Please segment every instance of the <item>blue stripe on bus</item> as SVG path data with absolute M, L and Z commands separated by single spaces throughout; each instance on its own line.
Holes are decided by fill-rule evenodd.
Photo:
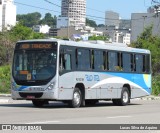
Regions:
M 140 86 L 148 92 L 151 93 L 151 74 L 136 74 L 122 73 L 113 73 L 103 72 L 103 74 L 105 74 L 109 75 L 123 78 L 128 80 Z
M 18 88 L 17 87 L 17 91 L 21 91 L 24 90 L 30 86 L 22 86 Z

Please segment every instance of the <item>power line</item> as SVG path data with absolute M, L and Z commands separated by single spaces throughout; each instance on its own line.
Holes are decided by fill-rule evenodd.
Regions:
M 58 13 L 62 13 L 61 12 L 50 9 L 48 9 L 40 7 L 30 5 L 22 3 L 17 2 L 13 2 L 17 4 L 26 6 L 35 8 L 44 10 L 53 11 Z
M 33 7 L 33 8 L 41 9 L 41 10 L 53 11 L 53 12 L 56 12 L 61 14 L 61 12 L 50 9 L 46 9 L 46 8 L 38 7 L 38 6 L 32 6 L 32 5 L 24 4 L 24 3 L 20 3 L 20 2 L 13 2 L 21 5 L 28 6 L 28 7 Z M 92 18 L 93 20 L 98 20 L 98 21 L 105 21 L 105 20 L 119 20 L 119 19 L 104 18 L 104 17 L 93 16 L 93 15 L 86 15 L 88 17 Z M 131 19 L 131 20 L 140 20 L 140 19 L 145 19 L 142 17 L 141 18 L 137 18 L 137 19 Z M 152 18 L 156 16 L 151 16 L 146 18 L 146 19 Z M 45 0 L 45 1 L 48 1 L 48 0 Z M 60 6 L 61 7 L 61 6 Z M 94 19 L 93 19 L 94 18 Z M 101 19 L 101 20 L 100 20 Z
M 54 3 L 48 0 L 43 0 L 51 4 L 61 8 L 61 6 Z M 91 8 L 86 8 L 93 11 L 101 12 L 99 13 L 105 13 L 102 11 Z M 62 0 L 60 0 L 60 1 L 61 1 Z
M 46 0 L 43 0 L 48 3 L 56 6 L 61 8 L 62 7 L 50 1 Z
M 160 1 L 158 0 L 152 0 L 152 2 L 150 3 L 160 4 Z

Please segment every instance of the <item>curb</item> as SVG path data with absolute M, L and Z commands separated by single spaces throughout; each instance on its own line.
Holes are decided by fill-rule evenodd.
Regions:
M 0 97 L 11 97 L 11 94 L 0 94 Z
M 148 96 L 140 98 L 140 99 L 145 100 L 160 100 L 160 96 L 154 96 L 150 95 L 152 96 Z
M 9 99 L 0 99 L 0 103 L 8 103 L 9 101 Z
M 10 98 L 9 100 L 10 97 L 11 99 L 11 94 L 0 94 L 0 104 L 7 103 L 9 103 Z

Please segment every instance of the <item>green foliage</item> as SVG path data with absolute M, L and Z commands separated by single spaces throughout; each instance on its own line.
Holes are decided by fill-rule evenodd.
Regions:
M 95 36 L 91 36 L 90 35 L 89 40 L 101 40 L 106 41 L 108 38 L 105 36 L 97 36 L 93 35 Z
M 10 62 L 11 62 L 12 57 L 14 48 L 16 43 L 18 40 L 35 39 L 43 39 L 45 37 L 44 34 L 32 32 L 34 31 L 32 29 L 27 27 L 23 25 L 21 24 L 23 23 L 18 23 L 17 25 L 13 27 L 10 31 L 5 30 L 2 32 L 0 32 L 0 65 L 4 65 L 9 63 Z
M 24 26 L 20 23 L 19 23 L 14 27 L 13 27 L 11 31 L 10 30 L 11 35 L 15 37 L 17 41 L 18 40 L 24 40 L 33 38 L 32 35 L 33 32 L 32 29 Z
M 137 41 L 132 43 L 131 46 L 133 47 L 140 48 L 149 49 L 151 51 L 152 59 L 152 69 L 153 75 L 156 75 L 154 74 L 159 73 L 160 67 L 160 59 L 159 61 L 160 55 L 160 37 L 156 36 L 153 36 L 152 33 L 152 26 L 151 26 L 147 28 L 146 28 L 142 34 L 138 37 Z
M 160 74 L 159 74 L 155 76 L 154 76 L 152 80 L 152 94 L 157 96 L 160 95 Z
M 11 74 L 10 69 L 10 65 L 8 65 L 0 67 L 0 93 L 10 93 L 11 83 L 10 84 L 11 79 L 10 81 Z
M 97 25 L 95 21 L 91 20 L 90 21 L 87 17 L 86 19 L 86 25 L 89 26 L 93 27 L 97 27 Z
M 17 15 L 17 21 L 21 22 L 21 24 L 22 22 L 24 26 L 29 27 L 33 27 L 35 25 L 46 24 L 52 27 L 54 27 L 56 24 L 56 18 L 57 20 L 56 16 L 52 17 L 53 16 L 49 13 L 46 13 L 44 18 L 42 20 L 41 18 L 41 14 L 38 12 L 33 12 L 35 13 L 30 13 L 22 15 Z
M 0 43 L 0 65 L 2 65 L 4 61 L 5 63 L 7 59 L 6 58 L 6 48 L 2 45 Z
M 56 24 L 56 16 L 54 16 L 54 19 L 50 13 L 46 13 L 44 18 L 41 20 L 40 20 L 39 24 L 46 24 L 50 26 L 50 27 L 54 27 Z
M 17 21 L 19 21 L 23 23 L 25 27 L 26 26 L 29 27 L 33 27 L 33 25 L 38 25 L 41 17 L 41 14 L 37 12 L 33 12 L 35 13 L 30 13 L 22 15 L 17 15 Z
M 105 27 L 105 25 L 103 24 L 99 24 L 98 27 Z
M 137 41 L 133 42 L 131 45 L 132 47 L 148 49 L 151 51 L 151 56 L 152 58 L 151 57 L 152 67 L 153 76 L 152 83 L 152 94 L 157 95 L 159 95 L 160 93 L 160 37 L 158 36 L 153 36 L 152 33 L 152 26 L 151 26 L 147 28 L 146 28 L 142 34 L 138 37 Z

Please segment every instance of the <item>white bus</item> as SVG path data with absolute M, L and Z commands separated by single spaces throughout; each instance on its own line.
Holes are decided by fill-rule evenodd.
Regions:
M 43 39 L 41 40 L 26 40 L 17 42 L 15 48 L 12 67 L 12 99 L 19 100 L 31 100 L 34 106 L 40 107 L 54 100 L 58 101 L 62 101 L 69 104 L 70 107 L 75 107 L 85 106 L 85 104 L 94 104 L 100 100 L 112 100 L 115 105 L 120 105 L 124 106 L 130 103 L 130 99 L 138 97 L 146 96 L 151 94 L 151 60 L 150 51 L 145 49 L 140 49 L 128 47 L 120 46 L 123 44 L 113 44 L 115 43 L 101 44 L 97 43 L 97 44 L 82 42 L 77 42 L 60 40 L 52 39 Z

